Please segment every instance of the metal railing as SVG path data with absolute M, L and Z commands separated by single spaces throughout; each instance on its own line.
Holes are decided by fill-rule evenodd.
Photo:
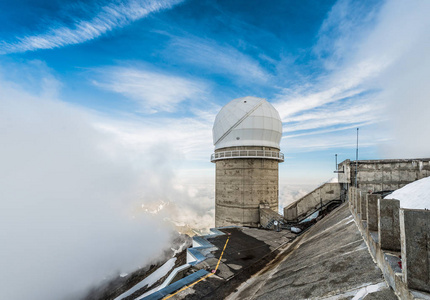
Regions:
M 303 217 L 303 216 L 298 220 L 294 222 L 293 221 L 289 222 L 286 223 L 290 224 L 297 224 L 305 220 L 316 212 L 320 212 L 325 209 L 329 206 L 333 204 L 338 206 L 343 203 L 343 201 L 339 199 L 333 199 L 313 210 L 312 212 L 308 213 Z
M 284 154 L 278 151 L 260 150 L 231 150 L 229 151 L 225 151 L 213 153 L 211 156 L 211 162 L 213 162 L 219 160 L 227 159 L 242 158 L 261 158 L 272 159 L 277 160 L 283 162 L 284 160 Z

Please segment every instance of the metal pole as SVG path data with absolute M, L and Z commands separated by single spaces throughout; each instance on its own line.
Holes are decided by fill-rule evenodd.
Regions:
M 358 163 L 358 144 L 359 132 L 359 128 L 357 128 L 357 135 L 356 152 L 356 159 L 355 176 L 355 188 L 357 188 L 357 179 Z
M 337 157 L 337 154 L 335 154 L 335 162 L 336 166 L 335 164 L 335 170 L 338 171 Z

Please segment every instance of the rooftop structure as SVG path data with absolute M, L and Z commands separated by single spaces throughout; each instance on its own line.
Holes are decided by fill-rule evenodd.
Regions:
M 282 123 L 279 115 L 275 108 L 263 98 L 245 97 L 232 100 L 222 108 L 216 117 L 213 128 L 213 140 L 216 152 L 211 156 L 211 161 L 216 163 L 215 226 L 219 227 L 232 225 L 258 227 L 260 220 L 259 208 L 261 204 L 274 211 L 278 211 L 278 163 L 283 161 L 284 157 L 280 150 L 280 140 L 282 136 Z
M 250 146 L 270 147 L 280 150 L 280 142 L 282 135 L 282 122 L 276 109 L 268 102 L 264 99 L 255 97 L 248 97 L 234 99 L 222 108 L 216 117 L 213 128 L 213 142 L 216 150 L 233 147 Z M 265 157 L 271 157 L 277 160 L 283 160 L 283 156 L 273 154 L 280 151 L 276 151 L 263 153 L 264 152 L 247 152 L 243 151 L 240 153 L 231 153 L 230 155 L 234 157 L 242 156 Z M 223 157 L 213 156 L 212 161 Z

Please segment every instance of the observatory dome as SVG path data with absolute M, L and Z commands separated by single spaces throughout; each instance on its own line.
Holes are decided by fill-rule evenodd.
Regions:
M 222 108 L 216 117 L 213 128 L 213 141 L 215 146 L 215 150 L 228 147 L 243 146 L 262 146 L 280 149 L 280 140 L 282 136 L 282 124 L 278 111 L 268 102 L 264 98 L 251 97 L 250 96 L 232 100 Z

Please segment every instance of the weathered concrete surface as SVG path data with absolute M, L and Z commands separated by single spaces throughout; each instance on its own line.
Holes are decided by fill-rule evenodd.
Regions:
M 316 209 L 332 200 L 340 199 L 341 188 L 339 183 L 325 183 L 308 194 L 291 204 L 284 208 L 284 218 L 288 221 L 298 221 L 300 218 L 305 216 Z
M 380 191 L 395 190 L 400 188 L 407 184 L 430 175 L 430 158 L 423 158 L 419 159 L 398 159 L 376 160 L 358 160 L 357 176 L 358 188 L 364 191 L 378 192 Z M 355 161 L 345 160 L 338 165 L 338 170 L 345 170 L 345 173 L 339 173 L 339 183 L 347 183 L 353 185 L 355 182 L 355 173 L 356 165 Z
M 378 229 L 378 200 L 381 196 L 379 195 L 368 194 L 366 199 L 367 224 L 368 231 L 377 231 Z
M 401 247 L 400 238 L 400 226 L 399 217 L 400 201 L 392 199 L 378 199 L 378 238 L 381 248 L 383 249 L 395 251 L 400 251 Z
M 259 205 L 266 202 L 272 210 L 277 211 L 278 207 L 278 161 L 272 159 L 250 158 L 238 158 L 236 159 L 228 159 L 216 161 L 215 219 L 215 226 L 220 227 L 232 225 L 257 227 L 260 221 L 259 212 Z M 232 148 L 224 148 L 216 151 L 235 150 L 262 150 L 264 147 L 236 147 Z M 279 149 L 265 147 L 265 151 L 266 150 L 275 151 L 279 151 Z
M 280 255 L 277 260 L 272 261 L 268 266 L 239 287 L 238 291 L 230 295 L 229 299 L 322 299 L 336 295 L 336 299 L 352 299 L 356 294 L 362 293 L 364 287 L 371 287 L 386 291 L 388 299 L 393 299 L 393 293 L 382 278 L 382 273 L 372 260 L 370 255 L 350 212 L 347 205 L 343 205 L 338 209 L 315 225 L 287 250 Z
M 401 245 L 402 261 L 402 271 L 403 279 L 409 288 L 427 292 L 430 292 L 430 211 L 424 210 L 400 209 L 400 216 Z

